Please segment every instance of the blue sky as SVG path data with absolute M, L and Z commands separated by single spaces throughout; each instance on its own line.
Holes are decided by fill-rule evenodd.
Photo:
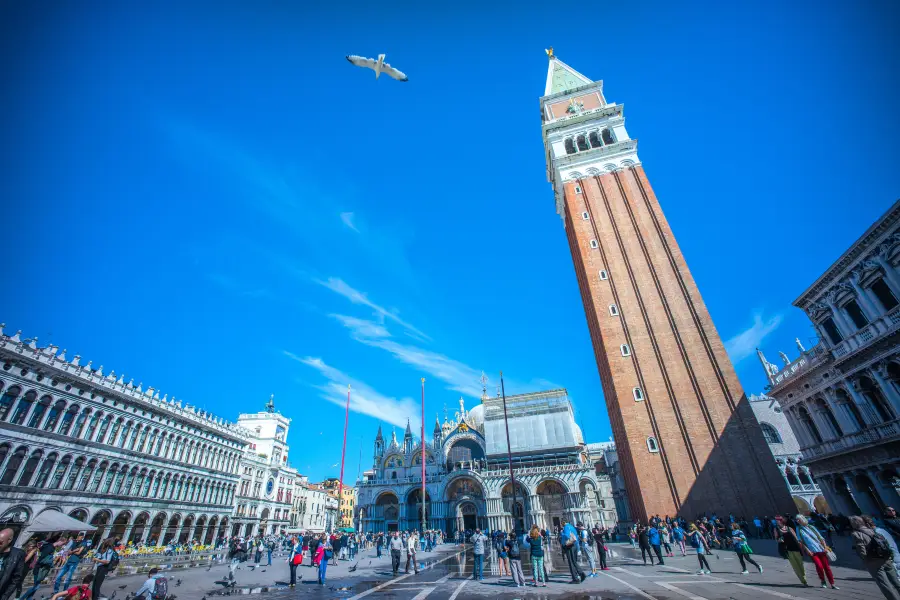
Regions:
M 354 384 L 346 473 L 355 478 L 360 447 L 366 469 L 377 424 L 418 423 L 419 377 L 426 376 L 426 430 L 446 405 L 452 415 L 461 395 L 473 406 L 485 370 L 493 394 L 502 368 L 510 393 L 565 385 L 590 440 L 606 440 L 611 432 L 565 237 L 545 173 L 538 106 L 546 78 L 545 46 L 553 44 L 559 57 L 590 78 L 603 79 L 608 100 L 624 104 L 629 134 L 639 139 L 639 154 L 748 393 L 761 391 L 765 381 L 752 348 L 795 355 L 794 337 L 811 344 L 812 328 L 791 302 L 898 197 L 900 121 L 896 109 L 900 55 L 890 27 L 898 21 L 896 2 L 754 3 L 744 7 L 659 3 L 568 5 L 556 12 L 539 3 L 316 3 L 128 3 L 94 2 L 44 4 L 3 4 L 0 177 L 6 255 L 0 317 L 10 328 L 55 344 L 227 418 L 262 408 L 271 393 L 292 422 L 291 463 L 315 479 L 338 474 L 346 384 Z M 403 84 L 351 66 L 344 55 L 383 53 L 411 78 Z

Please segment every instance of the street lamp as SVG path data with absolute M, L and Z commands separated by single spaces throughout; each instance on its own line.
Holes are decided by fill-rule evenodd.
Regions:
M 504 418 L 508 455 L 508 460 L 513 496 L 513 503 L 511 509 L 511 513 L 513 521 L 513 529 L 516 530 L 518 525 L 515 513 L 515 509 L 517 505 L 517 487 L 512 463 L 510 437 L 509 433 L 507 409 L 505 394 L 505 388 L 502 371 L 500 371 L 500 375 L 502 398 L 504 413 Z M 524 497 L 523 504 L 524 506 Z M 524 513 L 523 520 L 524 522 Z

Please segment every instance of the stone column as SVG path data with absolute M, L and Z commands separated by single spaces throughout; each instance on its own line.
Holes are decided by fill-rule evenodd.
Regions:
M 831 309 L 834 320 L 837 327 L 845 339 L 853 335 L 857 330 L 854 324 L 851 323 L 843 313 L 834 303 L 829 300 L 827 300 L 828 305 Z
M 852 286 L 856 292 L 859 304 L 863 312 L 870 322 L 876 321 L 879 317 L 881 313 L 880 309 L 876 306 L 867 292 L 858 283 L 858 278 L 852 275 L 849 279 Z
M 887 369 L 882 364 L 874 365 L 868 371 L 881 389 L 885 397 L 892 407 L 895 418 L 900 414 L 900 396 L 891 382 L 885 379 L 886 374 L 882 375 L 882 369 Z
M 900 298 L 900 280 L 893 266 L 892 266 L 883 258 L 879 255 L 876 254 L 874 258 L 877 263 L 881 265 L 885 273 L 885 282 L 897 298 Z
M 880 420 L 874 412 L 873 408 L 869 404 L 867 400 L 855 389 L 853 382 L 848 380 L 845 388 L 859 409 L 863 418 L 868 426 L 879 424 Z
M 867 492 L 860 490 L 856 487 L 856 483 L 855 479 L 857 472 L 851 471 L 843 474 L 852 498 L 862 512 L 868 514 L 873 515 L 880 514 L 879 508 L 871 500 Z
M 859 429 L 856 425 L 853 418 L 844 411 L 836 401 L 835 396 L 834 388 L 828 388 L 823 393 L 824 399 L 831 409 L 842 430 L 845 435 L 859 431 Z

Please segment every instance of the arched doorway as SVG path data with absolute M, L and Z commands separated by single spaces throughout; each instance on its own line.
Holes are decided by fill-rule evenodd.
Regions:
M 190 539 L 191 534 L 193 529 L 193 525 L 195 521 L 195 517 L 191 514 L 186 517 L 178 539 L 178 543 L 182 544 L 187 543 Z
M 206 534 L 202 542 L 204 545 L 208 545 L 212 544 L 214 539 L 215 539 L 219 524 L 217 516 L 214 516 L 210 519 Z
M 206 526 L 207 520 L 206 515 L 203 515 L 197 519 L 197 523 L 194 530 L 192 538 L 194 540 L 199 544 L 203 544 L 204 534 L 204 530 Z
M 566 512 L 566 499 L 567 489 L 558 481 L 554 479 L 541 481 L 537 488 L 537 493 L 541 507 L 544 513 L 544 526 L 550 528 L 554 531 L 561 528 L 564 521 L 569 518 Z
M 239 523 L 234 523 L 232 529 L 231 537 L 235 537 L 240 535 L 240 533 L 242 525 Z
M 88 512 L 85 508 L 79 508 L 71 511 L 68 515 L 72 518 L 82 522 L 87 522 Z
M 124 535 L 126 528 L 132 517 L 131 513 L 127 511 L 123 511 L 117 516 L 113 522 L 110 537 L 121 540 Z
M 161 545 L 163 532 L 166 522 L 167 515 L 164 513 L 159 513 L 154 518 L 151 524 L 149 534 L 147 538 L 149 546 L 154 547 Z
M 508 481 L 503 487 L 501 491 L 501 495 L 504 512 L 508 514 L 511 522 L 502 524 L 504 529 L 510 529 L 510 525 L 517 532 L 521 532 L 525 531 L 527 526 L 526 515 L 530 508 L 528 505 L 528 492 L 520 482 L 516 481 L 516 492 L 514 496 L 512 482 Z
M 465 501 L 457 505 L 456 514 L 456 529 L 466 532 L 467 536 L 477 528 L 477 508 L 473 501 Z
M 139 543 L 143 538 L 150 517 L 149 513 L 141 512 L 136 519 L 130 536 L 128 542 L 135 544 Z
M 446 494 L 449 511 L 449 515 L 453 517 L 452 521 L 447 524 L 452 536 L 458 530 L 470 531 L 476 528 L 487 528 L 485 502 L 483 489 L 478 481 L 469 477 L 458 477 L 447 485 Z
M 374 519 L 382 519 L 384 523 L 384 530 L 390 532 L 399 530 L 399 501 L 397 496 L 392 492 L 384 492 L 377 498 L 374 515 Z
M 91 525 L 98 529 L 93 534 L 91 539 L 92 541 L 92 547 L 96 548 L 104 537 L 105 532 L 112 516 L 109 510 L 102 510 L 94 515 L 90 522 Z
M 219 525 L 218 533 L 216 537 L 216 540 L 224 539 L 228 530 L 229 521 L 227 517 L 223 517 Z
M 421 529 L 423 520 L 423 510 L 427 530 L 430 519 L 432 513 L 431 508 L 431 498 L 426 489 L 424 505 L 422 501 L 422 492 L 421 488 L 416 488 L 407 495 L 406 504 L 406 529 Z
M 181 515 L 175 514 L 170 518 L 163 537 L 162 545 L 166 545 L 175 539 L 176 535 L 178 534 L 178 530 L 181 523 Z

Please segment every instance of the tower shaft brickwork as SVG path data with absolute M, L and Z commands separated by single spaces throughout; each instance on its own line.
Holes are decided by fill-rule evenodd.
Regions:
M 592 82 L 552 56 L 545 93 L 541 103 L 548 172 L 571 252 L 633 516 L 641 521 L 653 515 L 679 514 L 691 518 L 702 512 L 743 515 L 771 515 L 792 510 L 793 504 L 719 336 L 637 156 L 637 142 L 627 136 L 621 105 L 605 103 L 601 82 Z

